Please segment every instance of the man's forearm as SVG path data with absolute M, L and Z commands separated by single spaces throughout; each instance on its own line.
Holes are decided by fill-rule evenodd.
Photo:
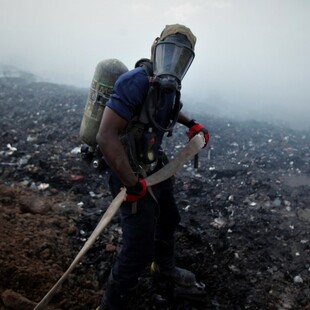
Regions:
M 123 145 L 119 139 L 119 134 L 127 125 L 127 121 L 118 116 L 113 110 L 108 107 L 106 107 L 103 114 L 101 123 L 96 138 L 97 142 L 104 157 L 107 163 L 110 167 L 117 175 L 120 179 L 124 186 L 129 187 L 136 185 L 138 178 L 134 173 L 129 163 L 127 155 L 124 149 Z
M 126 154 L 122 144 L 118 138 L 110 138 L 105 140 L 109 142 L 101 142 L 99 145 L 100 148 L 105 160 L 110 167 L 117 175 L 120 179 L 124 186 L 128 187 L 136 185 L 138 178 L 134 173 L 130 165 Z

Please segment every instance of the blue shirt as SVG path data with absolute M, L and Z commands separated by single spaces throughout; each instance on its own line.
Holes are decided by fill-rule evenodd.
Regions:
M 149 80 L 146 72 L 142 67 L 138 67 L 123 74 L 117 79 L 112 93 L 106 105 L 110 108 L 123 119 L 129 122 L 134 116 L 139 115 L 148 93 L 149 87 Z M 172 109 L 174 102 L 174 93 L 169 94 L 165 94 L 162 99 L 159 108 L 159 110 L 155 119 L 160 126 L 166 128 L 169 123 Z M 165 132 L 154 129 L 157 136 L 157 148 L 159 148 L 161 144 L 164 133 Z

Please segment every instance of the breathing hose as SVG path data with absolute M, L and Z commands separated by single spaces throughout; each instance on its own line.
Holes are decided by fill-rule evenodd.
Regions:
M 147 106 L 147 112 L 148 118 L 153 126 L 158 130 L 164 132 L 171 132 L 178 119 L 178 116 L 180 111 L 182 107 L 182 104 L 180 100 L 180 92 L 176 91 L 175 97 L 175 101 L 171 115 L 171 119 L 170 124 L 168 124 L 167 128 L 161 126 L 155 119 L 156 116 L 158 111 L 161 100 L 161 96 L 165 93 L 166 90 L 157 85 L 154 86 L 152 85 L 149 90 L 148 97 L 146 100 Z

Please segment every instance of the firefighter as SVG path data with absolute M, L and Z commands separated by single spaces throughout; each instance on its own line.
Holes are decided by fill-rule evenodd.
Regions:
M 186 116 L 181 110 L 182 104 L 180 98 L 181 82 L 194 58 L 194 50 L 196 39 L 190 29 L 183 25 L 175 24 L 166 26 L 159 37 L 155 39 L 151 49 L 151 58 L 138 61 L 134 69 L 124 73 L 117 79 L 112 93 L 105 107 L 96 140 L 106 162 L 110 168 L 110 176 L 109 183 L 113 196 L 117 195 L 122 187 L 126 187 L 126 199 L 122 204 L 120 210 L 123 244 L 114 264 L 107 282 L 107 287 L 100 306 L 99 310 L 114 309 L 123 309 L 128 301 L 127 297 L 131 295 L 138 282 L 138 278 L 148 265 L 152 264 L 153 273 L 183 287 L 195 286 L 196 280 L 195 276 L 191 271 L 175 266 L 174 245 L 174 234 L 176 227 L 180 221 L 180 217 L 173 193 L 173 180 L 169 179 L 159 184 L 147 189 L 144 178 L 158 170 L 167 163 L 167 159 L 161 147 L 162 141 L 165 136 L 170 136 L 176 121 L 188 128 L 188 139 L 203 131 L 207 145 L 209 138 L 208 131 L 200 124 Z

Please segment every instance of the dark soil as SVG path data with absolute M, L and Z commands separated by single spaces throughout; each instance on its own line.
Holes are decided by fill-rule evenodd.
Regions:
M 206 283 L 207 295 L 204 301 L 194 302 L 178 299 L 174 300 L 174 309 L 310 309 L 310 133 L 258 122 L 238 122 L 207 115 L 193 115 L 210 130 L 212 138 L 208 147 L 199 154 L 199 168 L 195 169 L 192 162 L 188 163 L 176 177 L 175 195 L 183 218 L 176 234 L 177 264 L 195 272 L 199 281 Z M 33 309 L 67 269 L 95 227 L 112 199 L 107 184 L 107 175 L 97 170 L 81 159 L 79 129 L 88 90 L 33 81 L 28 77 L 0 77 L 0 111 L 1 115 L 0 170 L 0 309 Z M 122 241 L 120 225 L 116 216 L 52 299 L 47 309 L 94 309 L 99 305 L 104 289 L 104 284 Z M 153 288 L 150 274 L 147 269 L 142 276 L 137 295 L 133 296 L 131 309 L 153 309 Z M 177 127 L 172 138 L 167 138 L 164 146 L 171 158 L 186 143 L 185 128 Z

